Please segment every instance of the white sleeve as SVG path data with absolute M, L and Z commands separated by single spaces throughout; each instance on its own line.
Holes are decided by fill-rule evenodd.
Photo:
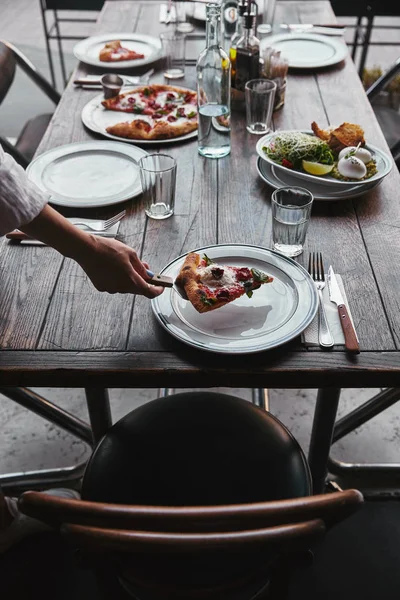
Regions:
M 4 235 L 12 230 L 32 221 L 38 215 L 49 200 L 49 196 L 41 191 L 34 183 L 29 180 L 24 170 L 9 154 L 5 153 L 0 144 L 0 236 Z

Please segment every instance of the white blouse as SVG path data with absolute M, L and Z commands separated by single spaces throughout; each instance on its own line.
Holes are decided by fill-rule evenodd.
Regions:
M 45 194 L 32 182 L 28 178 L 24 170 L 9 154 L 5 153 L 0 144 L 0 237 L 16 228 L 28 223 L 37 217 L 49 200 L 49 196 Z

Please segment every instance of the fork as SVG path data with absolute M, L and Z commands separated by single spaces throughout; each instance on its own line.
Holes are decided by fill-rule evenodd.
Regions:
M 309 257 L 308 271 L 314 281 L 319 297 L 319 327 L 318 334 L 320 347 L 332 347 L 334 344 L 332 336 L 328 325 L 326 313 L 324 305 L 322 291 L 326 285 L 325 276 L 322 257 L 322 253 L 312 252 Z
M 67 218 L 71 223 L 75 225 L 81 225 L 85 227 L 90 230 L 98 232 L 105 231 L 109 229 L 118 222 L 122 220 L 126 213 L 125 209 L 121 212 L 106 220 L 98 220 L 79 218 Z

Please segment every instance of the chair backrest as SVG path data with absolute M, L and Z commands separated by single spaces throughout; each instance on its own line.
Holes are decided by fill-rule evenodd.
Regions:
M 0 104 L 1 104 L 8 92 L 14 79 L 16 68 L 16 61 L 13 53 L 11 49 L 7 46 L 4 43 L 0 42 Z
M 276 558 L 305 551 L 323 536 L 328 529 L 354 512 L 363 503 L 362 495 L 356 489 L 342 492 L 294 499 L 240 505 L 184 507 L 131 506 L 64 499 L 37 492 L 26 492 L 20 497 L 19 506 L 22 512 L 52 525 L 61 526 L 62 533 L 76 546 L 82 549 L 92 557 L 106 556 L 110 564 L 115 564 L 119 577 L 129 586 L 142 591 L 150 586 L 156 597 L 167 598 L 169 586 L 174 585 L 174 597 L 185 598 L 190 591 L 190 597 L 221 598 L 221 587 L 236 581 L 238 586 L 248 584 L 249 580 L 260 583 L 267 581 Z

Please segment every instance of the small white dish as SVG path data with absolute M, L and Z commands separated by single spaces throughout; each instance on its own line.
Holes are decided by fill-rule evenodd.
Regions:
M 379 186 L 382 180 L 366 185 L 355 185 L 349 189 L 335 191 L 330 188 L 325 187 L 321 181 L 321 184 L 311 182 L 307 183 L 307 188 L 313 195 L 315 201 L 327 201 L 327 202 L 348 200 L 354 198 L 364 195 Z M 258 157 L 257 160 L 257 170 L 260 177 L 270 186 L 275 189 L 282 187 L 293 186 L 298 186 L 299 182 L 295 177 L 277 170 L 275 167 Z
M 274 282 L 261 286 L 250 299 L 246 295 L 221 308 L 205 313 L 198 313 L 190 303 L 184 300 L 170 289 L 151 301 L 153 311 L 160 325 L 174 337 L 191 346 L 208 351 L 224 354 L 245 354 L 259 352 L 277 347 L 297 337 L 311 322 L 315 315 L 318 307 L 318 297 L 314 283 L 305 269 L 295 261 L 279 253 L 267 248 L 243 244 L 224 244 L 210 246 L 194 250 L 201 254 L 205 252 L 211 259 L 224 264 L 257 268 L 274 277 Z M 159 272 L 175 279 L 185 259 L 186 253 L 172 261 Z
M 310 33 L 287 33 L 265 37 L 260 43 L 262 49 L 269 46 L 281 52 L 283 56 L 288 59 L 289 64 L 289 68 L 302 69 L 316 69 L 331 66 L 339 63 L 345 59 L 348 55 L 348 47 L 342 39 L 338 39 L 331 37 Z
M 143 149 L 118 142 L 104 141 L 91 141 L 74 143 L 54 148 L 40 155 L 29 164 L 26 171 L 29 178 L 44 192 L 50 194 L 50 203 L 57 205 L 69 207 L 97 207 L 115 204 L 137 196 L 142 192 L 138 162 L 141 157 L 148 154 Z
M 118 70 L 144 66 L 157 60 L 163 56 L 163 51 L 160 39 L 156 37 L 141 34 L 120 32 L 92 36 L 78 42 L 73 49 L 74 56 L 79 60 L 87 64 L 105 69 Z M 99 59 L 100 51 L 108 42 L 120 40 L 122 46 L 129 49 L 145 55 L 143 59 L 106 62 Z
M 378 181 L 384 178 L 391 171 L 393 164 L 393 160 L 384 152 L 375 146 L 366 143 L 365 148 L 369 150 L 376 162 L 377 169 L 377 173 L 371 177 L 363 181 L 344 181 L 337 179 L 330 175 L 317 176 L 304 172 L 288 168 L 275 162 L 263 151 L 263 147 L 267 146 L 272 142 L 274 137 L 284 133 L 292 132 L 303 133 L 314 135 L 312 130 L 286 130 L 271 132 L 259 139 L 256 146 L 257 154 L 264 160 L 273 166 L 276 170 L 280 171 L 297 179 L 298 181 L 297 185 L 306 181 L 322 184 L 327 187 L 346 189 L 354 187 L 354 185 L 364 186 Z

